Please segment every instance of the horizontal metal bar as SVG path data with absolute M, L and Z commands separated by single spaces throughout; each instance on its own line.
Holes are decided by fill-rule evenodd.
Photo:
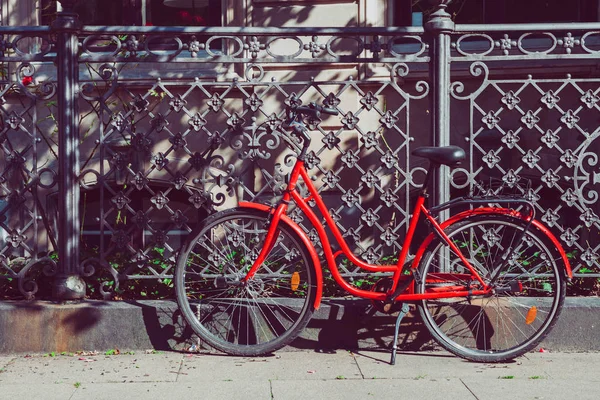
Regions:
M 457 56 L 450 57 L 451 62 L 479 61 L 492 62 L 530 61 L 535 60 L 539 61 L 544 60 L 598 60 L 600 53 L 592 53 L 578 54 L 574 53 L 568 54 L 539 54 L 541 53 L 524 54 L 518 50 L 515 50 L 515 54 L 492 56 L 473 55 Z
M 163 63 L 167 62 L 172 63 L 229 63 L 276 64 L 286 63 L 301 64 L 336 64 L 353 62 L 356 63 L 387 63 L 391 64 L 400 62 L 421 63 L 429 63 L 430 57 L 351 57 L 347 56 L 335 57 L 299 58 L 289 57 L 263 58 L 257 58 L 221 56 L 216 57 L 206 56 L 194 58 L 179 55 L 161 56 L 148 56 L 146 52 L 140 51 L 141 57 L 109 56 L 102 56 L 96 57 L 83 55 L 79 57 L 82 62 L 108 62 Z M 17 61 L 15 60 L 4 60 L 7 61 Z
M 404 35 L 408 34 L 419 35 L 424 33 L 424 29 L 420 27 L 356 27 L 334 28 L 312 27 L 190 27 L 176 26 L 170 27 L 148 26 L 85 26 L 80 30 L 80 34 L 115 34 L 119 33 L 132 34 L 136 33 L 143 34 L 156 34 L 160 35 L 175 34 L 233 35 L 274 36 L 285 35 L 341 35 L 345 36 L 358 35 Z M 453 34 L 507 32 L 523 32 L 527 31 L 536 32 L 561 31 L 600 31 L 600 23 L 563 23 L 525 24 L 456 24 Z M 49 26 L 0 26 L 0 34 L 47 34 L 53 32 Z
M 371 27 L 367 28 L 357 27 L 331 28 L 315 27 L 198 27 L 187 27 L 179 26 L 173 27 L 143 26 L 84 26 L 79 33 L 84 34 L 101 34 L 105 33 L 114 34 L 120 33 L 129 34 L 193 34 L 217 36 L 224 35 L 253 36 L 279 36 L 300 35 L 304 36 L 321 35 L 339 35 L 343 36 L 362 35 L 383 35 L 387 36 L 413 34 L 412 35 L 424 34 L 424 29 L 421 27 Z
M 0 26 L 0 35 L 7 35 L 14 34 L 12 35 L 21 34 L 27 34 L 31 33 L 38 34 L 50 34 L 53 30 L 48 26 Z
M 557 31 L 575 31 L 582 30 L 593 31 L 600 30 L 600 23 L 592 22 L 594 23 L 543 23 L 537 24 L 533 23 L 513 24 L 456 24 L 454 33 L 458 34 L 471 33 L 509 32 L 520 32 L 529 31 L 534 32 Z

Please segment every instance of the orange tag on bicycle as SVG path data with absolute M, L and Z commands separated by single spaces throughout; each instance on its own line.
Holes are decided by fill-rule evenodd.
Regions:
M 297 290 L 300 283 L 300 276 L 298 272 L 294 272 L 292 275 L 291 280 L 291 289 L 292 291 L 296 291 Z
M 536 318 L 537 314 L 537 308 L 536 306 L 532 306 L 527 313 L 526 318 L 526 324 L 529 325 L 533 323 Z

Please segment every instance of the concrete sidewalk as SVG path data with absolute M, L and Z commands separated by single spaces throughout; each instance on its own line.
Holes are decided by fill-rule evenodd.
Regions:
M 530 353 L 508 364 L 480 364 L 468 362 L 444 352 L 399 353 L 396 366 L 389 366 L 389 353 L 364 351 L 357 353 L 342 351 L 323 353 L 312 351 L 286 351 L 269 357 L 251 358 L 232 357 L 210 354 L 185 354 L 173 352 L 107 355 L 0 356 L 0 399 L 12 399 L 76 400 L 84 399 L 276 399 L 441 399 L 567 399 L 573 397 L 580 399 L 598 399 L 600 395 L 600 353 Z

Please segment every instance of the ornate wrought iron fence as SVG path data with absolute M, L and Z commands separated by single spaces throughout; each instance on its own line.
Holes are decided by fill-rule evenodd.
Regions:
M 0 253 L 0 277 L 19 281 L 21 293 L 30 297 L 37 291 L 39 265 L 54 278 L 55 297 L 81 296 L 78 277 L 95 275 L 103 284 L 100 290 L 107 296 L 128 279 L 170 279 L 173 259 L 181 242 L 199 220 L 218 209 L 234 205 L 239 199 L 269 201 L 279 194 L 298 144 L 282 127 L 286 104 L 314 101 L 338 108 L 342 117 L 310 122 L 315 139 L 307 161 L 342 231 L 358 253 L 372 263 L 396 255 L 407 227 L 411 200 L 423 177 L 424 165 L 409 155 L 416 145 L 456 143 L 469 148 L 469 165 L 438 177 L 438 200 L 455 193 L 475 190 L 494 179 L 520 191 L 534 201 L 543 221 L 551 226 L 569 250 L 578 276 L 599 276 L 598 263 L 595 144 L 599 94 L 598 79 L 584 75 L 592 70 L 584 63 L 596 55 L 594 35 L 600 25 L 564 25 L 550 31 L 544 26 L 501 26 L 493 30 L 472 26 L 453 26 L 442 6 L 426 27 L 430 35 L 416 28 L 310 29 L 99 27 L 80 29 L 67 13 L 55 27 L 24 30 L 0 29 L 3 35 L 1 60 L 8 69 L 3 76 L 0 111 L 2 217 L 0 227 L 3 243 Z M 298 212 L 291 215 L 314 237 L 315 233 Z M 354 266 L 343 265 L 346 276 L 358 275 Z M 516 185 L 530 179 L 531 185 Z
M 54 117 L 57 113 L 56 86 L 50 81 L 38 75 L 35 63 L 45 63 L 53 70 L 49 28 L 20 29 L 2 28 L 0 43 L 2 54 L 0 65 L 0 169 L 0 242 L 0 277 L 14 282 L 25 295 L 37 292 L 37 278 L 44 272 L 51 274 L 56 266 L 49 256 L 50 250 L 56 248 L 55 232 L 46 230 L 48 213 L 43 211 L 45 207 L 44 200 L 49 192 L 56 190 L 57 185 L 58 133 Z
M 453 140 L 470 149 L 470 166 L 453 172 L 453 187 L 473 189 L 480 181 L 498 180 L 505 187 L 514 188 L 536 204 L 538 217 L 560 237 L 571 258 L 577 276 L 600 276 L 598 229 L 600 225 L 598 205 L 597 176 L 599 143 L 595 140 L 600 134 L 598 130 L 600 91 L 596 60 L 600 49 L 598 26 L 594 24 L 554 24 L 550 25 L 500 26 L 484 30 L 478 26 L 458 26 L 452 37 L 452 62 L 455 75 L 459 75 L 452 84 L 451 96 L 457 112 L 469 116 L 467 125 L 453 118 L 457 134 Z
M 92 81 L 82 86 L 82 95 L 93 111 L 86 140 L 96 145 L 83 145 L 86 162 L 82 175 L 86 190 L 93 191 L 101 207 L 85 207 L 101 212 L 94 216 L 86 210 L 83 240 L 95 241 L 88 232 L 96 232 L 97 255 L 84 261 L 111 273 L 115 279 L 169 278 L 171 264 L 166 262 L 158 269 L 142 267 L 159 252 L 166 259 L 177 251 L 180 241 L 207 212 L 234 205 L 238 199 L 269 201 L 280 193 L 298 144 L 282 127 L 288 104 L 314 101 L 338 108 L 343 118 L 309 122 L 315 132 L 314 146 L 308 157 L 308 165 L 322 185 L 321 189 L 346 236 L 362 255 L 374 263 L 398 250 L 407 224 L 409 197 L 418 184 L 419 165 L 412 165 L 409 155 L 415 133 L 427 139 L 429 126 L 412 127 L 416 109 L 426 115 L 429 84 L 417 72 L 411 82 L 411 67 L 421 63 L 424 71 L 428 57 L 421 32 L 410 30 L 383 31 L 339 29 L 307 30 L 250 29 L 242 35 L 231 30 L 207 30 L 200 34 L 181 29 L 155 35 L 151 30 L 120 29 L 110 38 L 105 31 L 83 30 L 80 35 L 83 44 L 80 59 L 88 65 Z M 195 79 L 126 80 L 127 71 L 117 65 L 156 63 L 166 59 L 201 72 Z M 116 44 L 108 56 L 98 40 Z M 219 39 L 223 54 L 211 49 L 211 42 Z M 207 78 L 217 69 L 230 76 Z M 350 276 L 359 272 L 349 265 L 343 272 Z M 302 224 L 311 235 L 317 235 L 307 223 Z M 294 211 L 293 218 L 302 223 L 302 216 Z M 128 262 L 115 269 L 116 259 Z M 290 76 L 281 81 L 281 68 Z M 342 66 L 346 71 L 341 73 L 332 66 Z

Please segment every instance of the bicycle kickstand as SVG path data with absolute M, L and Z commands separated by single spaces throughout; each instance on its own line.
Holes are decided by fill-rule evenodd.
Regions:
M 403 318 L 408 314 L 409 310 L 409 306 L 407 303 L 403 303 L 400 311 L 397 317 L 395 325 L 394 341 L 393 342 L 391 358 L 390 363 L 391 365 L 395 365 L 396 357 L 399 332 L 400 325 Z

